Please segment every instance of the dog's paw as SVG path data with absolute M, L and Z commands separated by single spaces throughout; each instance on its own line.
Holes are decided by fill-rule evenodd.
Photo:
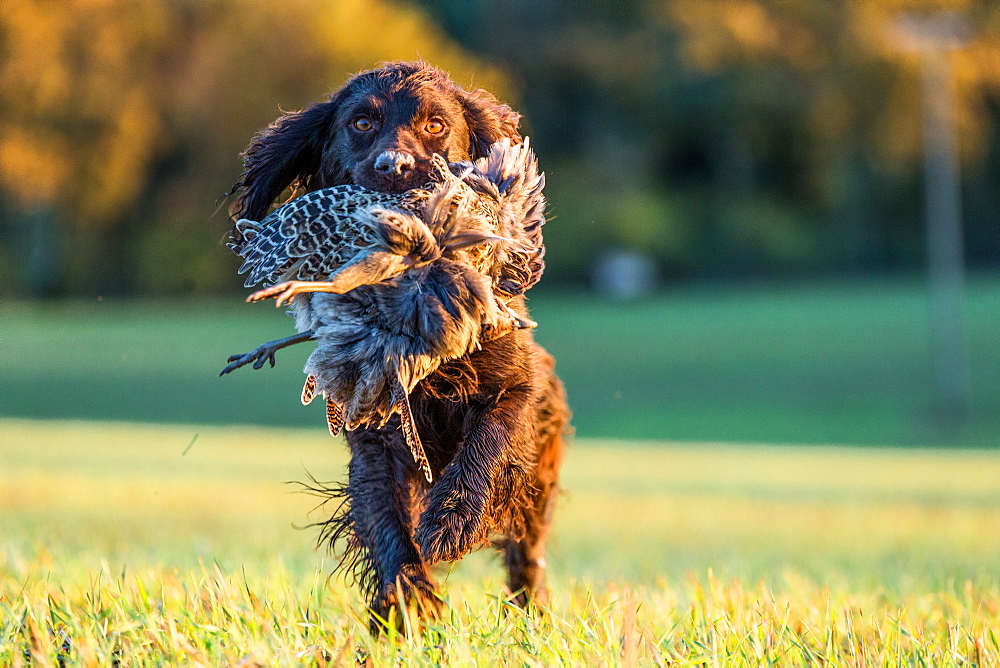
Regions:
M 392 627 L 399 631 L 405 630 L 404 616 L 409 616 L 410 625 L 418 625 L 425 621 L 439 619 L 443 606 L 443 601 L 436 589 L 436 585 L 422 564 L 404 564 L 395 579 L 381 583 L 375 596 L 370 605 L 370 629 L 376 635 Z
M 490 525 L 483 509 L 454 490 L 439 504 L 431 504 L 421 516 L 415 537 L 422 558 L 426 563 L 433 564 L 442 561 L 454 561 L 476 548 L 486 543 L 489 536 Z

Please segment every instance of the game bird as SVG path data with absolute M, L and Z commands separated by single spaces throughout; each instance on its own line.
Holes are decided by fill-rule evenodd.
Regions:
M 274 298 L 278 306 L 290 302 L 299 334 L 264 344 L 248 354 L 231 356 L 223 374 L 252 362 L 257 370 L 283 347 L 307 340 L 318 341 L 306 364 L 302 402 L 308 404 L 318 392 L 326 398 L 327 422 L 332 435 L 366 425 L 381 427 L 396 413 L 415 462 L 430 483 L 432 474 L 417 434 L 408 397 L 414 386 L 445 363 L 478 349 L 483 342 L 535 324 L 506 303 L 535 284 L 544 270 L 541 226 L 544 221 L 544 179 L 527 139 L 520 145 L 503 138 L 480 160 L 449 165 L 441 156 L 434 156 L 434 181 L 421 188 L 398 193 L 376 192 L 357 185 L 335 186 L 308 193 L 286 203 L 259 222 L 242 219 L 236 223 L 229 247 L 245 259 L 239 273 L 249 272 L 245 285 L 274 284 L 250 295 L 248 302 Z

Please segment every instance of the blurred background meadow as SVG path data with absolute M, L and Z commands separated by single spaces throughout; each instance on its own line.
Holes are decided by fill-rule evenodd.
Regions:
M 996 446 L 1000 425 L 1000 135 L 1000 9 L 992 3 L 951 0 L 800 2 L 654 0 L 626 2 L 293 1 L 283 5 L 241 1 L 8 0 L 0 10 L 0 294 L 3 298 L 2 416 L 310 425 L 315 416 L 280 405 L 300 360 L 286 352 L 279 372 L 215 380 L 211 373 L 228 356 L 284 334 L 290 328 L 261 306 L 242 306 L 238 264 L 222 243 L 229 223 L 222 199 L 241 170 L 239 154 L 251 137 L 282 113 L 324 98 L 350 75 L 385 60 L 424 58 L 446 69 L 463 85 L 488 88 L 519 110 L 547 173 L 550 208 L 546 280 L 530 296 L 542 324 L 537 337 L 556 354 L 570 391 L 579 436 L 805 443 Z M 942 270 L 928 271 L 940 244 L 950 244 Z M 929 232 L 940 218 L 956 229 L 936 236 Z M 945 108 L 935 126 L 928 108 Z
M 551 564 L 562 590 L 626 580 L 673 606 L 698 598 L 684 573 L 713 571 L 794 591 L 857 590 L 896 607 L 924 591 L 957 591 L 970 582 L 997 619 L 1000 489 L 1000 5 L 986 0 L 573 0 L 359 0 L 256 2 L 246 0 L 3 0 L 0 4 L 0 572 L 0 610 L 16 613 L 19 582 L 141 567 L 189 569 L 214 560 L 224 572 L 262 573 L 274 559 L 296 579 L 322 567 L 308 537 L 291 531 L 311 505 L 291 500 L 280 484 L 309 470 L 325 480 L 343 477 L 343 445 L 324 440 L 322 410 L 297 403 L 305 348 L 281 351 L 276 368 L 216 378 L 229 355 L 291 333 L 291 321 L 273 307 L 247 304 L 234 257 L 226 248 L 226 193 L 241 171 L 240 150 L 278 115 L 324 98 L 355 73 L 387 60 L 423 58 L 445 69 L 463 86 L 488 88 L 519 111 L 548 178 L 547 273 L 529 296 L 539 339 L 555 356 L 569 394 L 576 432 Z M 0 657 L 10 657 L 16 632 L 0 627 Z

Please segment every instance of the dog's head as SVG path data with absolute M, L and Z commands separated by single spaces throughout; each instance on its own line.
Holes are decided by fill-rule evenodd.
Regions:
M 277 196 L 293 183 L 310 190 L 341 184 L 356 184 L 379 191 L 399 192 L 424 184 L 431 174 L 431 157 L 437 154 L 452 162 L 484 157 L 492 143 L 506 136 L 519 143 L 518 114 L 484 90 L 468 92 L 456 85 L 444 72 L 423 62 L 396 62 L 356 75 L 326 101 L 283 116 L 254 138 L 244 154 L 244 173 L 233 189 L 237 196 L 231 211 L 235 218 L 261 219 Z

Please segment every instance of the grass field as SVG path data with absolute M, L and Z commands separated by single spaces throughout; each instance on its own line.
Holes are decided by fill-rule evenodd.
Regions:
M 545 614 L 525 615 L 503 604 L 500 567 L 489 553 L 479 553 L 440 573 L 450 606 L 448 615 L 422 637 L 374 642 L 364 633 L 365 619 L 356 593 L 339 578 L 327 579 L 332 559 L 312 549 L 314 533 L 303 529 L 315 500 L 283 483 L 311 473 L 324 480 L 343 476 L 345 447 L 319 429 L 304 430 L 32 421 L 0 419 L 0 664 L 73 662 L 86 665 L 311 663 L 348 665 L 367 655 L 374 664 L 548 665 L 997 665 L 1000 660 L 1000 460 L 995 450 L 875 449 L 578 441 L 569 453 L 549 561 L 553 599 Z
M 578 435 L 591 437 L 745 442 L 997 447 L 1000 443 L 1000 275 L 971 278 L 967 289 L 966 328 L 972 400 L 968 423 L 943 431 L 931 417 L 932 393 L 925 289 L 918 281 L 876 282 L 833 282 L 797 287 L 677 288 L 645 303 L 623 305 L 606 304 L 584 294 L 539 294 L 532 298 L 532 314 L 540 323 L 536 337 L 557 356 L 559 372 L 567 384 Z M 297 401 L 308 345 L 279 352 L 277 368 L 216 378 L 228 355 L 292 333 L 291 320 L 269 305 L 246 305 L 237 296 L 228 300 L 5 304 L 0 321 L 0 416 L 314 427 L 322 422 L 321 407 L 302 408 Z

